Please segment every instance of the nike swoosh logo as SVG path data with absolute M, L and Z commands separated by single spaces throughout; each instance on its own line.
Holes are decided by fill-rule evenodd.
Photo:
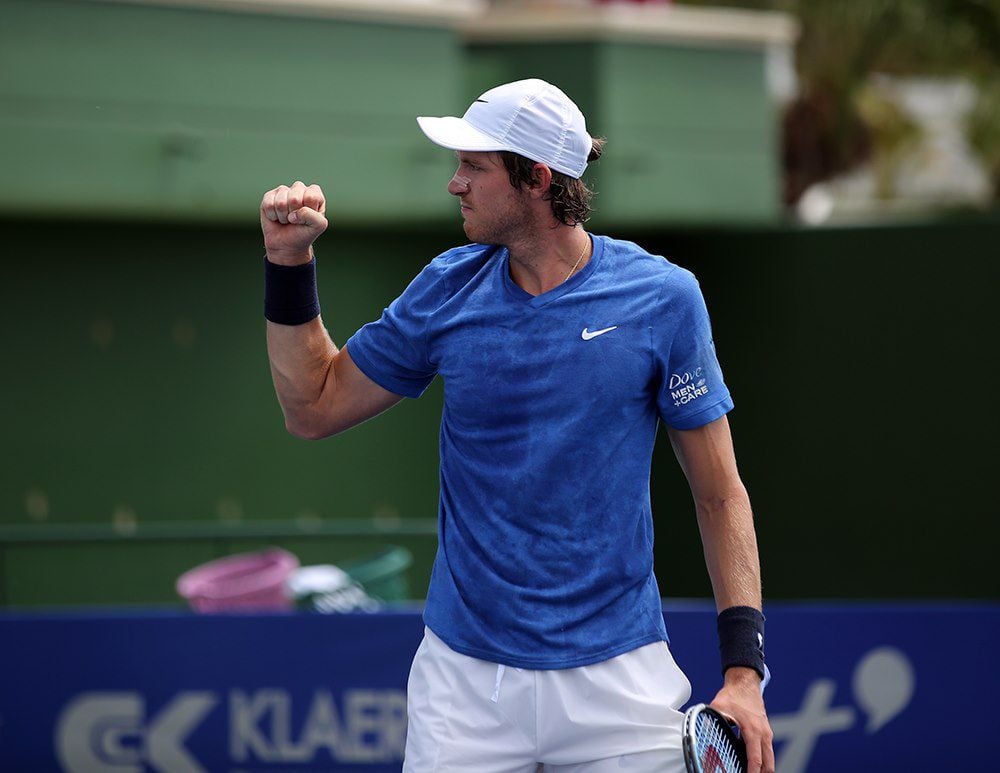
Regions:
M 617 329 L 618 326 L 613 326 L 600 330 L 591 332 L 585 327 L 580 335 L 585 342 L 610 331 Z

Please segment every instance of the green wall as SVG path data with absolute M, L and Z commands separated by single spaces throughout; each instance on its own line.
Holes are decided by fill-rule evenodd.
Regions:
M 422 596 L 434 548 L 440 386 L 339 438 L 310 443 L 287 436 L 269 380 L 261 317 L 261 246 L 256 228 L 8 220 L 0 223 L 9 250 L 0 341 L 4 354 L 0 406 L 4 459 L 0 482 L 0 604 L 170 601 L 177 573 L 211 556 L 274 542 L 291 547 L 308 562 L 357 560 L 384 543 L 401 544 L 415 553 L 409 594 Z M 996 597 L 998 584 L 991 566 L 996 537 L 991 477 L 997 422 L 983 398 L 995 392 L 998 369 L 986 336 L 997 320 L 992 300 L 998 272 L 989 248 L 1000 238 L 1000 220 L 965 223 L 809 231 L 786 229 L 618 232 L 693 269 L 701 280 L 714 321 L 716 342 L 737 406 L 731 416 L 741 468 L 756 509 L 768 597 Z M 380 311 L 430 257 L 463 238 L 456 226 L 428 231 L 331 229 L 318 245 L 324 318 L 339 343 Z M 657 562 L 664 594 L 675 596 L 709 594 L 690 498 L 663 437 L 654 456 L 652 492 L 657 519 Z M 361 529 L 323 530 L 339 519 L 360 519 Z
M 462 48 L 451 27 L 310 16 L 233 12 L 177 6 L 62 0 L 0 0 L 0 212 L 168 220 L 236 220 L 259 204 L 262 193 L 281 182 L 322 181 L 340 218 L 383 222 L 385 212 L 411 222 L 444 217 L 452 211 L 431 194 L 452 160 L 425 142 L 413 117 L 453 111 L 460 86 Z
M 579 101 L 594 133 L 608 138 L 614 151 L 587 179 L 608 194 L 597 222 L 634 225 L 772 220 L 779 210 L 775 107 L 765 89 L 763 44 L 734 47 L 673 40 L 654 43 L 589 39 L 576 42 L 469 42 L 448 22 L 406 23 L 397 16 L 332 8 L 286 15 L 279 6 L 254 12 L 172 4 L 54 0 L 0 0 L 0 211 L 8 215 L 238 223 L 270 187 L 298 179 L 322 183 L 339 221 L 376 228 L 387 222 L 446 228 L 454 209 L 436 193 L 453 172 L 453 156 L 428 142 L 416 127 L 416 115 L 460 115 L 477 94 L 508 79 L 549 77 Z
M 68 578 L 66 557 L 37 562 L 37 546 L 20 542 L 6 550 L 6 588 L 0 577 L 0 601 L 46 601 L 35 574 L 58 573 L 66 600 L 94 600 L 86 586 L 103 573 L 141 577 L 147 597 L 172 598 L 168 576 L 241 537 L 244 522 L 284 520 L 307 536 L 319 518 L 375 519 L 371 532 L 394 534 L 398 519 L 436 517 L 437 416 L 421 404 L 408 403 L 341 440 L 312 444 L 288 436 L 269 378 L 262 315 L 262 243 L 254 229 L 53 223 L 4 222 L 2 229 L 15 254 L 35 257 L 16 264 L 4 284 L 4 374 L 0 412 L 5 460 L 0 489 L 0 524 L 30 525 L 29 536 L 44 536 L 49 525 L 107 523 L 107 538 L 140 536 L 146 522 L 172 522 L 183 544 L 163 546 L 164 564 L 143 561 L 131 568 L 132 557 L 114 540 L 77 562 L 87 575 L 82 588 Z M 446 235 L 337 233 L 323 239 L 321 278 L 325 320 L 340 343 L 400 292 L 426 257 L 445 248 Z M 360 556 L 372 539 L 323 538 L 327 561 Z M 417 554 L 417 574 L 427 574 L 434 545 L 430 536 L 397 538 Z M 188 521 L 212 520 L 220 530 L 207 540 Z M 441 397 L 435 387 L 425 401 L 430 408 Z M 310 561 L 322 560 L 324 552 L 316 549 Z
M 587 175 L 588 182 L 602 192 L 594 222 L 622 227 L 661 227 L 666 223 L 773 223 L 780 214 L 779 165 L 777 160 L 779 113 L 766 88 L 763 51 L 758 48 L 700 47 L 679 43 L 659 44 L 599 40 L 541 43 L 474 43 L 467 48 L 466 95 L 469 101 L 489 87 L 507 81 L 531 77 L 547 78 L 571 94 L 586 116 L 589 133 L 608 139 L 607 155 Z
M 811 230 L 743 230 L 633 235 L 692 268 L 699 275 L 713 316 L 716 342 L 737 407 L 731 416 L 739 459 L 755 508 L 764 563 L 765 592 L 772 597 L 997 598 L 1000 588 L 994 567 L 999 534 L 992 488 L 999 420 L 987 401 L 1000 385 L 992 333 L 999 319 L 994 297 L 1000 276 L 994 247 L 1000 240 L 1000 218 L 965 222 Z M 661 442 L 655 464 L 660 471 L 669 470 L 669 449 Z M 697 535 L 689 531 L 683 551 L 697 552 Z M 656 486 L 657 504 L 666 490 Z

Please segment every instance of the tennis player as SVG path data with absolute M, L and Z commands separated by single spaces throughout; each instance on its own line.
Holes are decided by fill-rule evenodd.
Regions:
M 338 350 L 321 321 L 312 244 L 327 227 L 324 194 L 318 185 L 279 186 L 265 194 L 260 207 L 265 246 L 267 342 L 275 388 L 291 433 L 311 440 L 334 435 L 422 393 L 438 374 L 445 384 L 440 444 L 439 544 L 425 606 L 425 635 L 412 664 L 408 687 L 408 731 L 404 770 L 410 773 L 683 772 L 680 707 L 690 698 L 690 684 L 670 655 L 653 564 L 649 474 L 657 423 L 662 420 L 691 487 L 718 611 L 723 684 L 711 705 L 738 721 L 747 742 L 751 771 L 774 771 L 771 737 L 761 694 L 765 675 L 759 562 L 750 504 L 737 470 L 726 414 L 733 406 L 717 360 L 705 303 L 694 275 L 639 246 L 584 231 L 591 193 L 580 179 L 589 163 L 601 156 L 603 141 L 589 136 L 582 113 L 562 90 L 533 78 L 499 86 L 481 95 L 461 117 L 417 118 L 428 139 L 456 152 L 457 170 L 449 184 L 471 243 L 435 257 L 376 321 L 364 326 Z

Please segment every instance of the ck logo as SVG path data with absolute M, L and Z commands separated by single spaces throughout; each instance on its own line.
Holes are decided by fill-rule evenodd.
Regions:
M 143 773 L 147 765 L 157 771 L 173 773 L 205 773 L 204 769 L 184 747 L 184 740 L 217 703 L 216 697 L 210 692 L 182 692 L 147 722 L 143 696 L 134 692 L 89 692 L 81 695 L 66 705 L 58 721 L 55 736 L 56 751 L 60 763 L 68 773 Z

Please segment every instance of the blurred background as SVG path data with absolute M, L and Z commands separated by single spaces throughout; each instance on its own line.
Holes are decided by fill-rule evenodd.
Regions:
M 499 82 L 534 75 L 553 80 L 577 100 L 609 150 L 587 176 L 599 192 L 592 230 L 630 239 L 695 271 L 703 285 L 736 409 L 731 416 L 740 461 L 757 513 L 767 595 L 773 598 L 996 598 L 996 518 L 991 493 L 997 423 L 992 409 L 971 410 L 998 385 L 988 330 L 995 324 L 1000 175 L 1000 3 L 983 0 L 915 0 L 631 3 L 308 0 L 292 2 L 93 2 L 0 0 L 0 220 L 8 247 L 1 334 L 5 361 L 0 411 L 5 461 L 0 475 L 0 605 L 177 604 L 175 576 L 203 559 L 269 544 L 281 544 L 308 562 L 352 562 L 395 546 L 399 596 L 422 599 L 436 545 L 437 443 L 441 388 L 339 438 L 311 444 L 287 436 L 269 378 L 263 333 L 258 199 L 267 188 L 300 179 L 324 185 L 333 224 L 318 245 L 324 318 L 338 344 L 375 317 L 431 257 L 465 239 L 446 190 L 453 160 L 415 129 L 414 115 L 459 114 L 476 95 Z M 654 459 L 652 490 L 658 523 L 657 563 L 665 595 L 709 596 L 689 494 L 665 441 Z
M 415 115 L 459 115 L 479 93 L 504 81 L 536 75 L 556 83 L 579 103 L 592 134 L 608 137 L 607 151 L 586 177 L 599 192 L 590 230 L 632 240 L 696 272 L 712 313 L 716 345 L 737 407 L 730 416 L 741 470 L 753 500 L 768 600 L 934 601 L 954 606 L 997 599 L 996 413 L 979 399 L 998 390 L 994 337 L 1000 227 L 1000 0 L 754 0 L 647 2 L 420 0 L 0 0 L 0 227 L 7 253 L 2 292 L 0 411 L 0 609 L 11 613 L 100 606 L 181 609 L 174 582 L 184 570 L 221 556 L 278 545 L 306 564 L 337 564 L 385 602 L 423 599 L 435 550 L 441 386 L 338 438 L 311 443 L 288 436 L 272 388 L 265 349 L 258 205 L 264 190 L 299 179 L 324 186 L 332 225 L 317 245 L 324 319 L 338 345 L 380 312 L 433 256 L 465 240 L 447 190 L 454 160 L 417 131 Z M 664 436 L 653 459 L 652 484 L 660 590 L 673 599 L 711 596 L 689 493 Z

